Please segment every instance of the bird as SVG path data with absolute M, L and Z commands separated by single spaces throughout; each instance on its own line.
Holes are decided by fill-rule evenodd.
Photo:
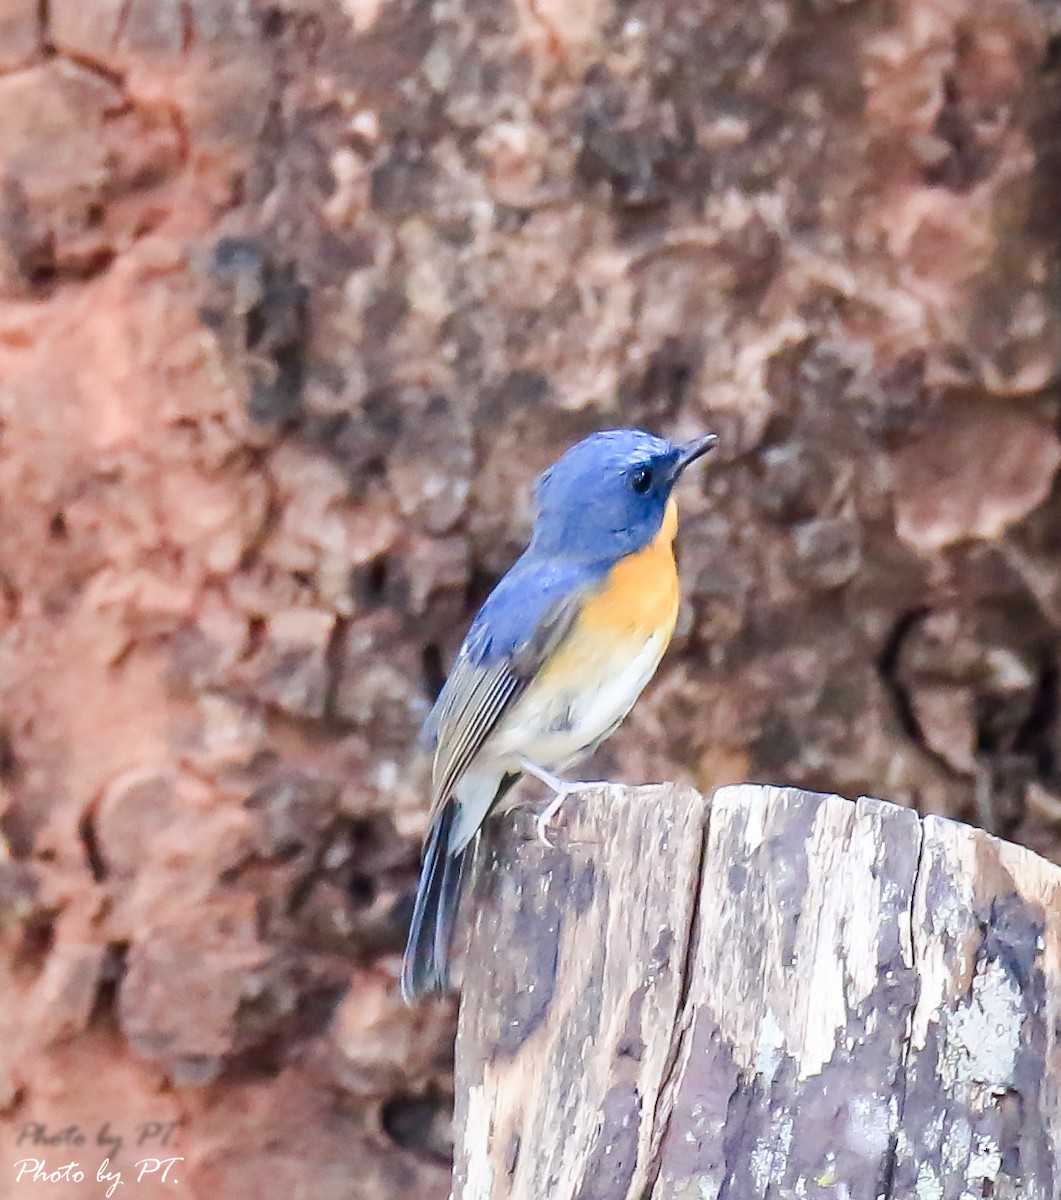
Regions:
M 401 993 L 408 1004 L 449 987 L 449 962 L 462 886 L 478 829 L 521 776 L 537 777 L 554 795 L 537 819 L 537 835 L 548 844 L 547 828 L 565 798 L 587 786 L 561 776 L 617 730 L 654 674 L 672 637 L 678 616 L 680 593 L 674 546 L 679 517 L 672 489 L 683 472 L 718 443 L 714 433 L 678 444 L 639 429 L 599 430 L 573 445 L 537 479 L 535 520 L 528 546 L 487 597 L 474 618 L 421 733 L 421 742 L 432 754 L 430 820 L 400 978 Z

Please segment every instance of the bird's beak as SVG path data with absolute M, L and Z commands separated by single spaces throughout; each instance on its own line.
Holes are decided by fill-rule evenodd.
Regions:
M 674 468 L 674 475 L 676 479 L 688 466 L 711 450 L 718 443 L 718 435 L 711 433 L 686 443 L 679 447 L 679 456 Z

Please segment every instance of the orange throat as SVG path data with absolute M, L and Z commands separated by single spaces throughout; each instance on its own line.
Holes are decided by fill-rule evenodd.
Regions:
M 585 606 L 580 623 L 587 633 L 597 633 L 639 641 L 663 633 L 666 644 L 672 634 L 678 617 L 680 591 L 674 547 L 678 524 L 678 513 L 675 499 L 669 498 L 660 529 L 655 538 L 644 549 L 624 558 L 611 569 L 602 588 Z

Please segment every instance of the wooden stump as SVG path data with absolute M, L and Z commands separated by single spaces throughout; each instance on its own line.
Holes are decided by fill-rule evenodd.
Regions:
M 1061 869 L 974 829 L 884 803 L 751 785 L 723 788 L 710 804 L 689 788 L 596 788 L 568 801 L 554 828 L 555 850 L 535 843 L 529 816 L 495 821 L 480 849 L 476 886 L 465 911 L 470 930 L 457 1050 L 457 1138 L 453 1200 L 748 1200 L 752 1197 L 923 1200 L 1056 1200 L 1061 1187 Z

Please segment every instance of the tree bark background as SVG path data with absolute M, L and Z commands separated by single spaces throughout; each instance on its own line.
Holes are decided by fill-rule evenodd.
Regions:
M 683 487 L 684 622 L 660 678 L 592 772 L 626 780 L 679 779 L 701 788 L 751 778 L 887 799 L 981 823 L 1056 859 L 1061 855 L 1061 489 L 1057 483 L 1061 321 L 1061 9 L 1051 0 L 609 0 L 0 0 L 0 950 L 0 1104 L 5 1155 L 28 1122 L 124 1129 L 181 1119 L 182 1173 L 159 1196 L 445 1196 L 453 1005 L 403 1011 L 393 989 L 426 805 L 408 746 L 470 615 L 528 533 L 531 478 L 574 438 L 601 425 L 635 423 L 683 436 L 717 428 L 724 442 L 701 484 Z

